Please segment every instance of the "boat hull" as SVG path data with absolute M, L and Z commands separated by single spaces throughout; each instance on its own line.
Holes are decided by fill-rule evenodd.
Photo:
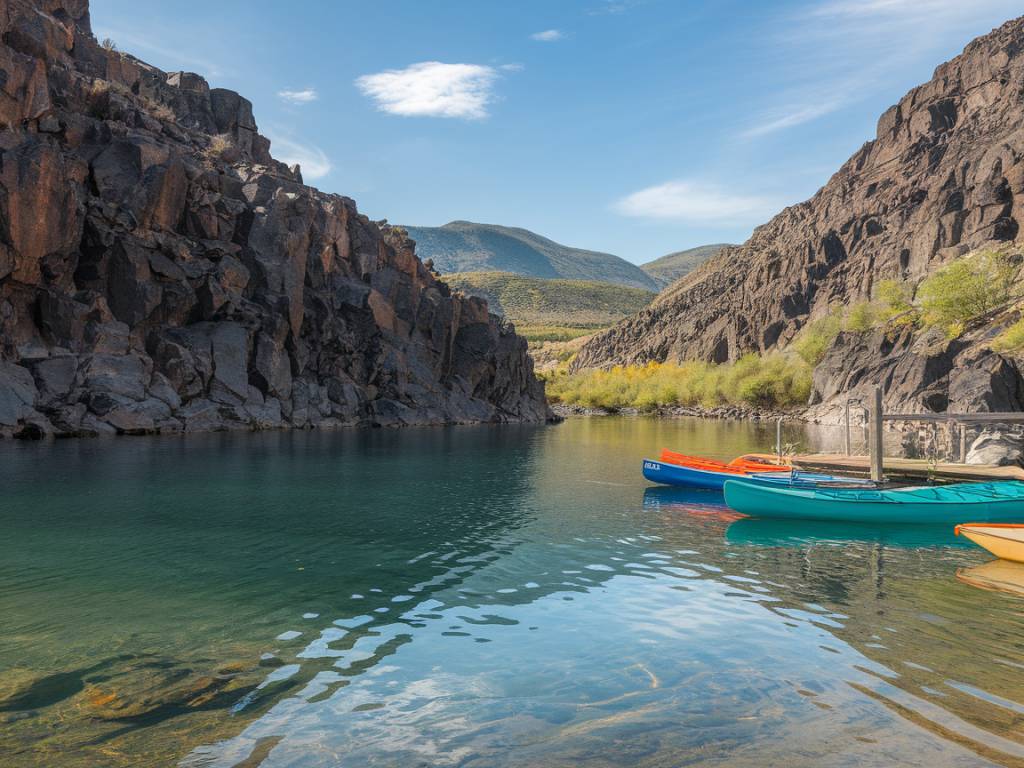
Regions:
M 1024 564 L 1024 539 L 1020 538 L 1022 534 L 1022 528 L 1017 526 L 1008 526 L 1004 527 L 969 524 L 964 524 L 956 526 L 956 534 L 962 535 L 1000 559 Z
M 998 483 L 958 486 L 954 489 L 911 489 L 891 491 L 849 489 L 837 490 L 773 487 L 765 483 L 750 482 L 740 478 L 731 478 L 724 485 L 725 503 L 735 511 L 754 517 L 799 520 L 835 520 L 870 523 L 955 524 L 966 519 L 981 522 L 1004 522 L 1024 520 L 1024 483 Z M 985 491 L 995 486 L 1006 486 L 994 489 L 991 497 L 985 497 Z M 1004 497 L 997 496 L 1000 490 L 1007 492 Z
M 737 477 L 737 474 L 728 474 L 678 465 L 651 459 L 644 459 L 642 469 L 645 479 L 660 484 L 721 491 L 727 479 Z

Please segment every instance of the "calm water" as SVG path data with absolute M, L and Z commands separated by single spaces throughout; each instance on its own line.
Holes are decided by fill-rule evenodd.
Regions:
M 769 446 L 775 435 L 751 425 L 607 418 L 543 427 L 472 428 L 67 441 L 49 445 L 0 443 L 0 764 L 14 766 L 667 766 L 1024 765 L 1024 598 L 964 584 L 989 558 L 940 530 L 796 526 L 734 518 L 715 494 L 646 489 L 638 460 L 664 446 L 722 457 Z M 816 448 L 821 436 L 793 434 L 786 438 Z

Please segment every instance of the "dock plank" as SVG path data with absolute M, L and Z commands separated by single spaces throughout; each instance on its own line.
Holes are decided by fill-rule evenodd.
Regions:
M 1024 468 L 1015 465 L 1007 466 L 949 463 L 941 462 L 930 466 L 928 460 L 887 457 L 883 460 L 884 475 L 891 477 L 924 478 L 931 477 L 944 480 L 1017 480 L 1024 481 Z M 850 456 L 834 454 L 813 454 L 792 457 L 792 464 L 802 470 L 839 474 L 866 475 L 870 473 L 870 462 L 868 456 Z

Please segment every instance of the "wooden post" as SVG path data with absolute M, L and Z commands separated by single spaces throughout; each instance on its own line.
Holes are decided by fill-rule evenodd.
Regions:
M 959 424 L 959 463 L 965 463 L 967 452 L 967 433 L 968 425 L 963 423 Z
M 869 448 L 871 479 L 879 483 L 883 478 L 883 425 L 882 392 L 881 387 L 876 386 L 873 392 L 870 413 Z
M 852 456 L 851 421 L 851 414 L 850 410 L 851 406 L 851 400 L 847 399 L 845 407 L 845 442 L 844 440 L 845 456 Z
M 777 420 L 776 431 L 776 453 L 780 463 L 783 457 L 782 428 L 783 418 L 779 417 Z

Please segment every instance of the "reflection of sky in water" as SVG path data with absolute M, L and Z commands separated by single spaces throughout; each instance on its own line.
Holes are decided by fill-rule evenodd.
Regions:
M 0 447 L 11 480 L 0 521 L 10 536 L 0 539 L 0 615 L 12 618 L 0 633 L 0 743 L 26 748 L 24 765 L 49 765 L 58 753 L 87 766 L 121 754 L 119 765 L 137 765 L 141 747 L 188 766 L 588 765 L 972 765 L 1023 762 L 1020 598 L 974 588 L 954 578 L 984 563 L 986 556 L 943 530 L 782 523 L 738 519 L 711 493 L 647 488 L 638 461 L 663 446 L 724 458 L 771 445 L 774 427 L 706 422 L 608 419 L 574 421 L 557 427 L 314 433 Z M 249 666 L 253 682 L 205 707 L 165 708 L 137 658 L 195 681 L 230 665 Z M 3 710 L 11 670 L 71 671 L 72 681 L 52 705 Z M 144 719 L 101 721 L 90 707 L 90 686 L 100 684 L 130 700 L 141 691 L 156 702 Z M 53 469 L 53 482 L 39 486 L 36 469 L 42 459 Z M 814 434 L 802 438 L 811 449 L 824 445 Z
M 332 659 L 333 670 L 318 673 L 297 696 L 283 700 L 234 739 L 196 749 L 184 765 L 234 766 L 263 742 L 275 745 L 262 765 L 506 765 L 575 763 L 642 764 L 666 759 L 727 758 L 731 764 L 763 764 L 770 759 L 833 763 L 838 737 L 848 742 L 842 754 L 869 763 L 876 744 L 885 742 L 885 760 L 907 765 L 978 764 L 976 756 L 897 720 L 877 700 L 883 697 L 951 731 L 1014 756 L 1024 757 L 1020 744 L 986 732 L 889 682 L 898 675 L 835 637 L 850 616 L 813 603 L 786 607 L 752 568 L 733 575 L 701 561 L 696 549 L 667 550 L 658 535 L 599 540 L 574 537 L 570 543 L 499 542 L 508 555 L 469 574 L 456 586 L 410 608 L 387 624 L 366 615 L 337 620 L 296 655 L 305 659 Z M 539 589 L 537 582 L 510 584 L 521 571 L 553 580 L 533 601 L 496 605 L 497 597 Z M 555 563 L 556 571 L 535 571 L 537 562 Z M 579 560 L 603 554 L 606 563 Z M 839 552 L 843 540 L 831 530 Z

